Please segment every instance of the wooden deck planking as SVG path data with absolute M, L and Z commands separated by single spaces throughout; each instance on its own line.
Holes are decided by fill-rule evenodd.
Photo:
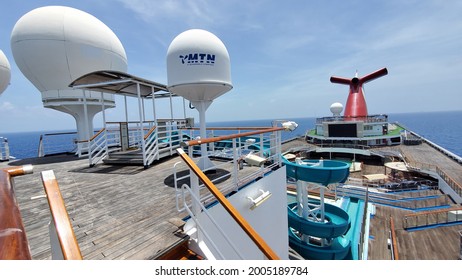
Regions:
M 150 258 L 160 250 L 174 243 L 178 238 L 173 234 L 177 227 L 167 222 L 170 217 L 182 218 L 185 214 L 179 214 L 176 209 L 174 196 L 176 190 L 165 185 L 164 181 L 167 176 L 171 175 L 173 163 L 180 160 L 174 157 L 160 162 L 156 165 L 146 170 L 141 167 L 125 167 L 100 165 L 92 169 L 88 168 L 88 163 L 86 159 L 77 160 L 73 157 L 62 156 L 55 158 L 29 159 L 8 163 L 12 165 L 21 165 L 29 163 L 34 164 L 34 174 L 17 179 L 15 188 L 21 210 L 34 259 L 50 259 L 48 224 L 50 217 L 47 203 L 45 197 L 30 201 L 30 197 L 44 194 L 39 172 L 46 170 L 54 170 L 60 186 L 71 220 L 85 259 L 129 258 L 134 256 L 138 259 Z M 128 251 L 129 255 L 125 256 L 123 251 Z M 136 254 L 136 250 L 145 252 Z

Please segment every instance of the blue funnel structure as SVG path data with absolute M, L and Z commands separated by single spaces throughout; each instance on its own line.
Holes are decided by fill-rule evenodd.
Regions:
M 343 236 L 348 230 L 350 226 L 350 221 L 349 216 L 342 208 L 329 204 L 324 204 L 324 188 L 333 183 L 341 183 L 345 182 L 349 174 L 349 164 L 341 161 L 325 160 L 303 160 L 297 159 L 296 162 L 291 162 L 283 158 L 287 171 L 287 177 L 297 181 L 297 201 L 288 205 L 289 242 L 291 247 L 306 259 L 316 259 L 323 260 L 344 259 L 350 250 L 351 242 Z M 316 200 L 308 199 L 307 188 L 308 183 L 312 183 L 317 184 L 320 189 L 320 201 Z

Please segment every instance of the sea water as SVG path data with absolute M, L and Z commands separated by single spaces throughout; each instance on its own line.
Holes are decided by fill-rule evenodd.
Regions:
M 393 122 L 397 121 L 411 130 L 440 146 L 462 157 L 462 111 L 452 111 L 450 112 L 410 113 L 396 114 L 389 114 L 389 121 Z M 40 137 L 43 133 L 51 133 L 49 132 L 31 132 L 9 133 L 1 133 L 1 136 L 8 139 L 10 150 L 10 155 L 20 159 L 33 157 L 37 157 Z M 251 120 L 241 121 L 211 122 L 206 125 L 210 127 L 247 127 L 251 126 L 266 127 L 271 126 L 273 120 L 267 119 L 265 120 Z M 289 120 L 298 122 L 299 126 L 294 132 L 282 132 L 282 139 L 285 140 L 302 135 L 308 130 L 314 128 L 316 118 L 292 118 Z M 54 137 L 54 141 L 58 141 L 53 145 L 62 147 L 68 151 L 72 145 L 72 141 L 75 135 L 69 134 L 69 135 L 58 137 Z

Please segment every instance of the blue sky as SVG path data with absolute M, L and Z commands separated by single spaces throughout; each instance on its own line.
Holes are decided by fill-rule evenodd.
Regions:
M 342 0 L 324 1 L 307 0 L 269 1 L 260 0 L 246 1 L 220 0 L 181 1 L 129 0 L 27 1 L 7 0 L 2 2 L 0 24 L 0 48 L 8 58 L 12 69 L 11 84 L 0 97 L 0 132 L 75 129 L 75 122 L 71 116 L 51 109 L 43 108 L 39 91 L 25 78 L 15 64 L 10 47 L 10 36 L 14 25 L 21 16 L 34 8 L 50 5 L 61 5 L 73 7 L 94 15 L 111 28 L 121 41 L 128 56 L 128 73 L 162 83 L 167 83 L 166 54 L 170 42 L 180 33 L 191 28 L 205 29 L 217 35 L 227 47 L 230 57 L 233 89 L 213 102 L 207 112 L 207 121 L 219 121 L 329 116 L 329 106 L 336 101 L 345 104 L 348 91 L 346 86 L 329 83 L 332 75 L 353 77 L 357 69 L 361 76 L 383 67 L 388 67 L 388 75 L 364 85 L 369 114 L 460 110 L 462 99 L 461 85 L 462 71 L 462 1 L 391 0 L 347 1 Z M 107 111 L 107 121 L 124 121 L 123 99 L 117 98 L 117 108 Z M 160 108 L 159 117 L 168 117 L 168 108 Z M 135 117 L 137 110 L 135 101 L 129 103 Z M 95 127 L 102 126 L 100 113 L 95 120 Z M 198 118 L 196 112 L 188 109 L 188 115 Z M 175 117 L 182 117 L 182 109 L 178 108 Z

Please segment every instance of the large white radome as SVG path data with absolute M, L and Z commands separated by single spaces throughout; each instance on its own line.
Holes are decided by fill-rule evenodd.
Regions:
M 70 94 L 68 85 L 77 78 L 87 73 L 99 70 L 115 70 L 127 72 L 127 60 L 125 51 L 120 41 L 110 28 L 95 17 L 87 13 L 73 8 L 60 6 L 48 6 L 32 10 L 19 19 L 13 29 L 11 37 L 11 47 L 15 61 L 22 72 L 42 93 L 57 94 Z
M 229 54 L 223 42 L 215 35 L 207 31 L 199 29 L 192 29 L 179 34 L 171 43 L 167 52 L 167 64 L 168 86 L 169 90 L 191 101 L 198 101 L 205 100 L 210 101 L 232 89 Z
M 69 88 L 70 83 L 88 73 L 101 70 L 127 71 L 127 60 L 125 51 L 120 41 L 111 29 L 95 17 L 87 13 L 73 8 L 60 6 L 47 6 L 32 10 L 20 18 L 14 26 L 11 36 L 11 46 L 15 62 L 24 75 L 42 94 L 42 100 L 45 107 L 53 109 L 70 114 L 75 118 L 78 132 L 78 140 L 87 140 L 93 135 L 93 117 L 104 108 L 115 107 L 114 95 L 110 94 L 102 94 L 98 92 L 85 92 L 80 89 Z
M 0 94 L 2 94 L 8 86 L 10 82 L 11 76 L 11 69 L 8 60 L 4 54 L 2 50 L 0 50 Z
M 341 103 L 337 102 L 333 103 L 330 107 L 330 110 L 334 115 L 339 116 L 340 114 L 343 110 L 343 105 Z

